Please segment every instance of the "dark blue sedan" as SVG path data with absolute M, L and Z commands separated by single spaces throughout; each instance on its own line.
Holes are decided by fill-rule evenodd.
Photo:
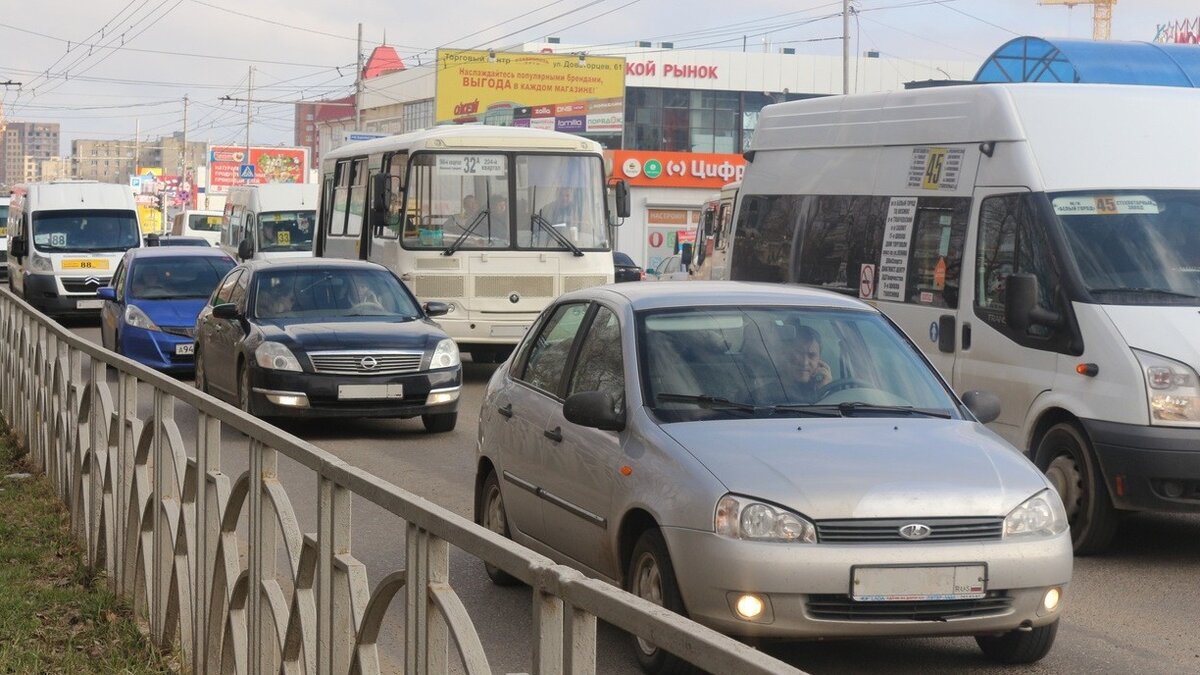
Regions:
M 98 290 L 97 295 L 105 301 L 101 313 L 101 339 L 105 347 L 153 368 L 169 372 L 187 372 L 193 369 L 194 329 L 197 316 L 218 283 L 237 262 L 218 248 L 202 248 L 135 248 L 127 252 L 117 267 L 109 286 Z
M 225 276 L 197 320 L 196 387 L 237 404 L 245 411 L 261 417 L 421 417 L 427 432 L 445 432 L 455 428 L 462 377 L 458 347 L 430 317 L 448 312 L 446 303 L 428 302 L 423 307 L 391 271 L 369 262 L 318 258 L 247 261 Z

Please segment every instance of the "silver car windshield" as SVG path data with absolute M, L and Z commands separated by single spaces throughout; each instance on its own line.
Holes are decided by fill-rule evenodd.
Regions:
M 645 401 L 659 416 L 671 421 L 751 414 L 817 414 L 835 416 L 845 413 L 903 414 L 934 413 L 938 416 L 959 417 L 955 401 L 912 345 L 881 316 L 872 312 L 788 307 L 737 308 L 709 307 L 643 312 L 638 317 L 638 335 Z

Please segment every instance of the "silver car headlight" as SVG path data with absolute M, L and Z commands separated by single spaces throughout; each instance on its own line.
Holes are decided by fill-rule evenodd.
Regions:
M 1195 370 L 1184 363 L 1153 354 L 1134 349 L 1134 353 L 1139 362 L 1144 374 L 1150 414 L 1150 423 L 1158 425 L 1193 426 L 1200 425 L 1200 381 Z
M 453 339 L 448 338 L 440 341 L 437 345 L 433 353 L 430 364 L 430 369 L 439 369 L 452 367 L 460 365 L 461 361 L 459 351 Z
M 811 522 L 797 514 L 773 505 L 758 502 L 748 498 L 732 495 L 726 495 L 718 501 L 715 517 L 715 533 L 736 539 L 790 543 L 802 543 L 813 544 L 817 542 L 815 526 Z
M 286 371 L 302 371 L 299 361 L 289 348 L 280 343 L 271 341 L 264 341 L 255 349 L 255 359 L 258 365 L 263 368 Z
M 1060 497 L 1050 488 L 1036 494 L 1011 511 L 1004 520 L 1004 537 L 1043 536 L 1054 536 L 1067 530 L 1068 519 Z

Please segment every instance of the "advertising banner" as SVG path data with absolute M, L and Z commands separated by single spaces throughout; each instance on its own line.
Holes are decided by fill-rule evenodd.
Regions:
M 631 186 L 708 188 L 719 189 L 729 182 L 741 180 L 745 170 L 745 158 L 740 154 L 693 153 L 657 151 L 612 151 L 613 178 L 625 179 Z
M 251 147 L 247 162 L 245 146 L 209 146 L 209 177 L 207 191 L 212 194 L 226 194 L 231 186 L 249 183 L 259 184 L 268 183 L 306 183 L 308 160 L 308 149 L 292 147 Z M 254 178 L 249 181 L 239 178 L 239 167 L 243 164 L 254 165 Z
M 565 130 L 576 134 L 620 132 L 613 124 L 613 119 L 624 117 L 624 91 L 625 61 L 623 57 L 587 56 L 583 61 L 575 54 L 494 53 L 486 51 L 440 49 L 437 54 L 436 123 L 474 123 Z M 589 121 L 598 114 L 597 129 L 590 128 Z

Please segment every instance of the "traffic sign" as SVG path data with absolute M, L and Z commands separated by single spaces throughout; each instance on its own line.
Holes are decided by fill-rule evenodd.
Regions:
M 874 297 L 875 275 L 875 264 L 862 264 L 860 270 L 860 274 L 859 297 L 865 299 L 871 299 Z
M 255 165 L 251 164 L 240 164 L 238 172 L 238 177 L 243 180 L 253 180 L 255 177 Z

